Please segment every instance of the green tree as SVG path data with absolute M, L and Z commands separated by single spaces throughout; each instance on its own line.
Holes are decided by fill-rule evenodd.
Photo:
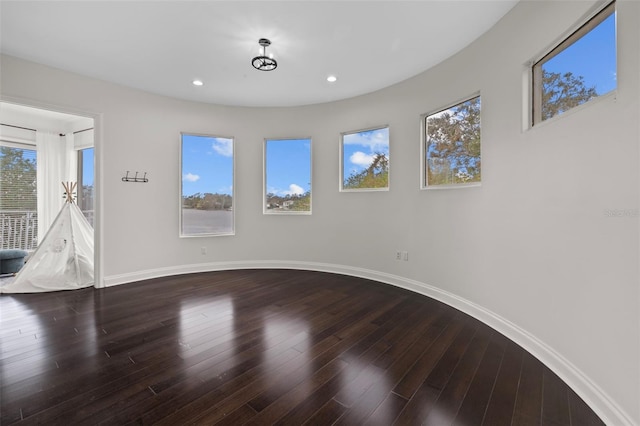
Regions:
M 279 211 L 310 211 L 311 205 L 311 192 L 310 190 L 302 194 L 289 194 L 282 196 L 271 193 L 266 193 L 266 204 L 268 210 Z
M 595 86 L 589 87 L 585 87 L 584 76 L 575 76 L 570 71 L 563 74 L 559 73 L 550 72 L 543 70 L 542 85 L 542 98 L 541 119 L 542 121 L 562 113 L 570 109 L 588 101 L 598 96 Z
M 428 158 L 427 173 L 427 180 L 430 185 L 453 183 L 478 182 L 481 180 L 481 138 L 480 115 L 481 102 L 479 96 L 440 113 L 427 117 L 427 154 Z
M 303 194 L 296 196 L 294 200 L 293 199 L 293 204 L 290 208 L 290 210 L 295 211 L 311 211 L 311 193 L 312 192 L 308 191 Z
M 7 147 L 0 147 L 0 208 L 4 210 L 36 210 L 37 206 L 36 189 L 36 160 L 27 158 L 24 155 L 26 150 Z
M 384 188 L 388 187 L 388 183 L 389 161 L 387 155 L 383 153 L 376 153 L 372 162 L 366 169 L 360 172 L 354 172 L 346 178 L 343 184 L 344 189 Z
M 197 193 L 192 195 L 183 197 L 183 207 L 185 208 L 205 210 L 228 210 L 232 208 L 232 196 L 228 194 L 208 193 Z

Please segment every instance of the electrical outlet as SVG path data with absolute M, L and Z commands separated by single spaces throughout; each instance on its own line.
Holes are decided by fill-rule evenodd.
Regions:
M 396 251 L 396 260 L 402 260 L 402 252 L 400 251 Z
M 402 254 L 402 260 L 404 261 L 408 261 L 408 251 L 403 251 Z
M 207 253 L 207 247 L 201 247 L 201 253 L 202 255 L 206 255 Z

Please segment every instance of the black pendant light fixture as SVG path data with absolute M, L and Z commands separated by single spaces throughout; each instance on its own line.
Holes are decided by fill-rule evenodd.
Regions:
M 271 71 L 277 69 L 277 62 L 271 53 L 268 57 L 266 53 L 266 48 L 271 44 L 270 40 L 265 38 L 261 38 L 258 42 L 261 47 L 262 45 L 262 55 L 254 57 L 251 62 L 253 67 L 258 70 L 263 71 Z

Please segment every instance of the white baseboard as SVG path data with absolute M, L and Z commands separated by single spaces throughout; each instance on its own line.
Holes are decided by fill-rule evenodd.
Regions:
M 555 373 L 564 381 L 595 411 L 607 425 L 634 426 L 634 421 L 621 407 L 576 366 L 538 338 L 501 316 L 477 304 L 441 289 L 421 282 L 395 275 L 373 270 L 343 265 L 312 262 L 260 260 L 262 261 L 235 261 L 194 264 L 140 271 L 106 277 L 104 281 L 106 287 L 160 277 L 223 270 L 246 269 L 293 269 L 335 273 L 368 279 L 392 285 L 430 297 L 455 308 L 473 317 L 501 333 L 522 347 L 538 359 Z

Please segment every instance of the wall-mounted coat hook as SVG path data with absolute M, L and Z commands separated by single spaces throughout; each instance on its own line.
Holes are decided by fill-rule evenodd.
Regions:
M 139 173 L 140 172 L 135 172 L 135 176 L 129 176 L 130 171 L 127 171 L 125 177 L 122 177 L 122 181 L 125 182 L 137 182 L 146 183 L 148 182 L 148 178 L 146 178 L 147 172 L 144 172 L 144 173 L 143 177 L 138 177 Z

